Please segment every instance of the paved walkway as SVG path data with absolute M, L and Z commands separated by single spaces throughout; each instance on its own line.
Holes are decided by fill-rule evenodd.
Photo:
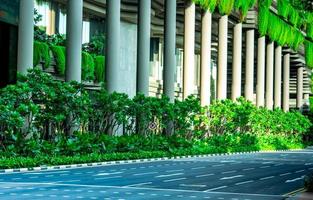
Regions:
M 313 170 L 313 151 L 305 150 L 305 151 L 241 154 L 222 156 L 213 156 L 201 158 L 191 158 L 116 165 L 45 171 L 0 174 L 0 199 L 33 199 L 120 199 L 185 199 L 250 200 L 267 200 L 288 199 L 288 193 L 303 188 L 303 177 Z

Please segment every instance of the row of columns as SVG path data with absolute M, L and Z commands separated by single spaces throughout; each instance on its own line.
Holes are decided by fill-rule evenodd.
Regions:
M 266 37 L 258 38 L 256 106 L 265 106 L 269 109 L 281 108 L 282 47 L 278 46 L 274 50 L 274 42 L 266 43 Z M 68 8 L 66 66 L 66 81 L 81 81 L 81 48 L 82 32 L 83 0 L 69 0 L 67 4 Z M 118 69 L 119 63 L 121 0 L 107 0 L 107 10 L 106 77 L 107 88 L 109 92 L 117 91 L 119 73 Z M 137 91 L 149 96 L 149 61 L 151 18 L 151 0 L 139 0 L 138 32 L 137 65 Z M 164 51 L 164 93 L 174 102 L 174 81 L 176 62 L 175 64 L 176 28 L 176 0 L 165 0 Z M 195 25 L 196 7 L 193 2 L 186 3 L 185 12 L 184 53 L 183 94 L 184 98 L 194 93 L 194 87 L 193 73 L 195 66 L 194 56 L 195 48 Z M 25 73 L 33 64 L 32 57 L 33 47 L 33 12 L 34 4 L 33 0 L 20 1 L 20 17 L 18 59 L 18 72 Z M 202 105 L 210 105 L 210 79 L 212 20 L 212 14 L 208 11 L 203 11 L 202 16 L 201 43 L 201 86 L 200 96 Z M 217 94 L 217 100 L 227 99 L 227 83 L 228 37 L 228 16 L 224 15 L 219 20 Z M 232 93 L 231 98 L 234 100 L 241 96 L 242 53 L 242 24 L 238 23 L 234 28 L 233 55 Z M 255 31 L 250 29 L 246 33 L 246 63 L 244 95 L 246 99 L 253 101 L 254 75 L 254 61 Z M 283 108 L 285 112 L 289 110 L 290 55 L 286 54 L 283 58 Z M 298 77 L 297 104 L 299 108 L 302 103 L 303 93 L 303 68 L 298 68 Z

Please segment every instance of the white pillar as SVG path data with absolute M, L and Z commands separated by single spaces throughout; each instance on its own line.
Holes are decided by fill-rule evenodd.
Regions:
M 139 0 L 138 28 L 137 43 L 138 44 L 137 51 L 137 93 L 141 93 L 147 96 L 149 95 L 149 80 L 150 58 L 150 40 L 151 8 L 151 0 Z
M 241 96 L 241 86 L 242 60 L 242 23 L 238 23 L 240 24 L 236 24 L 234 28 L 233 43 L 233 56 L 232 75 L 232 100 L 234 101 Z
M 19 11 L 19 18 L 18 39 L 18 47 L 17 52 L 18 50 L 17 63 L 17 71 L 22 74 L 27 74 L 27 70 L 33 68 L 33 52 L 34 30 L 34 0 L 20 0 Z
M 258 54 L 257 73 L 257 99 L 256 103 L 258 107 L 264 107 L 264 100 L 265 82 L 265 36 L 258 38 Z
M 297 108 L 301 109 L 303 105 L 303 67 L 299 67 L 297 71 Z
M 274 58 L 274 42 L 270 42 L 267 46 L 266 66 L 266 108 L 270 109 L 271 111 L 273 108 L 273 82 L 274 82 L 273 78 Z
M 120 83 L 118 78 L 120 73 L 119 69 L 121 68 L 118 67 L 120 64 L 119 60 L 120 48 L 120 13 L 121 1 L 119 0 L 107 0 L 106 15 L 107 13 L 107 22 L 106 33 L 107 31 L 106 40 L 106 84 L 108 92 L 110 92 L 119 91 L 119 87 Z
M 282 48 L 281 46 L 277 46 L 275 50 L 275 86 L 275 90 L 274 95 L 275 93 L 274 100 L 274 107 L 277 108 L 281 108 L 281 95 L 282 77 Z
M 164 77 L 164 82 L 163 87 L 164 94 L 168 96 L 169 97 L 171 102 L 174 102 L 175 96 L 175 79 L 176 57 L 175 53 L 176 41 L 176 0 L 166 0 L 165 13 L 165 20 L 164 53 Z
M 245 98 L 250 101 L 253 102 L 254 100 L 254 58 L 254 38 L 255 32 L 253 29 L 247 31 L 246 42 L 246 62 L 245 81 Z
M 212 23 L 212 16 L 211 12 L 207 10 L 208 11 L 203 11 L 202 17 L 201 48 L 201 70 L 200 74 L 201 78 L 200 88 L 200 92 L 201 106 L 205 106 L 210 104 L 210 93 L 211 67 L 211 45 Z
M 68 13 L 67 17 L 66 42 L 66 81 L 76 81 L 81 82 L 81 64 L 82 42 L 82 34 L 83 12 L 83 0 L 68 0 L 67 5 L 67 9 Z
M 285 112 L 289 111 L 289 103 L 290 93 L 289 89 L 290 75 L 290 54 L 285 54 L 283 63 L 284 61 L 283 68 L 284 66 L 283 75 L 283 109 Z
M 195 50 L 195 3 L 193 2 L 188 2 L 190 1 L 186 2 L 185 13 L 185 17 L 184 38 L 184 60 L 183 77 L 184 75 L 183 82 L 183 97 L 184 99 L 193 94 L 194 92 L 194 76 L 195 60 L 194 56 Z
M 222 16 L 219 20 L 219 29 L 218 48 L 218 75 L 217 80 L 218 78 L 217 85 L 217 98 L 218 100 L 222 100 L 227 98 L 227 44 L 228 24 L 228 16 L 226 15 Z

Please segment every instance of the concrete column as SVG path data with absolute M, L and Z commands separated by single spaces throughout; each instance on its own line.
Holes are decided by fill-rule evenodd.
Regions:
M 107 5 L 106 10 L 107 16 L 106 45 L 106 86 L 108 91 L 111 92 L 118 91 L 119 89 L 119 79 L 118 81 L 119 73 L 119 67 L 116 67 L 120 65 L 119 59 L 120 47 L 120 13 L 121 1 L 119 0 L 107 0 Z
M 241 70 L 242 64 L 242 23 L 237 23 L 234 28 L 233 43 L 233 56 L 232 75 L 232 94 L 231 96 L 233 101 L 234 101 L 241 96 L 241 78 L 242 68 Z
M 200 77 L 201 81 L 200 86 L 200 96 L 201 104 L 202 106 L 206 106 L 210 104 L 210 93 L 211 67 L 211 45 L 212 23 L 212 16 L 211 12 L 207 10 L 208 11 L 203 11 L 202 18 L 201 42 L 201 62 Z
M 264 102 L 265 84 L 265 36 L 264 36 L 258 39 L 258 51 L 257 76 L 257 99 L 256 103 L 258 107 L 264 107 Z
M 138 25 L 138 33 L 137 40 L 138 44 L 137 51 L 137 93 L 142 93 L 147 96 L 149 95 L 149 80 L 150 58 L 150 38 L 151 16 L 151 0 L 139 0 L 139 4 Z
M 19 14 L 19 18 L 18 39 L 18 50 L 17 48 L 18 53 L 17 62 L 17 71 L 22 74 L 27 74 L 27 70 L 32 68 L 33 66 L 33 52 L 34 30 L 34 18 L 33 20 L 34 12 L 34 1 L 32 0 L 22 0 L 20 1 Z
M 266 108 L 270 109 L 271 111 L 273 108 L 273 85 L 274 81 L 273 78 L 274 58 L 274 42 L 270 42 L 267 46 L 266 65 Z
M 226 99 L 227 97 L 227 43 L 228 23 L 228 16 L 226 15 L 222 16 L 219 20 L 219 24 L 218 53 L 218 68 L 217 87 L 217 99 L 219 100 Z
M 299 67 L 297 71 L 297 108 L 301 109 L 303 105 L 303 67 Z
M 284 57 L 283 64 L 284 69 L 283 72 L 283 109 L 285 112 L 289 111 L 289 100 L 290 92 L 289 88 L 290 76 L 290 54 L 286 54 Z
M 252 30 L 248 30 L 246 34 L 247 34 L 246 39 L 246 62 L 245 81 L 245 98 L 250 101 L 253 102 L 254 100 L 254 59 L 254 38 L 255 32 L 252 28 Z
M 277 46 L 275 50 L 275 76 L 274 81 L 275 81 L 274 102 L 274 107 L 277 108 L 281 108 L 281 95 L 282 77 L 282 48 L 281 46 Z
M 175 53 L 176 43 L 176 0 L 166 0 L 165 9 L 165 17 L 164 50 L 164 76 L 163 74 L 164 80 L 164 94 L 169 97 L 171 102 L 174 102 L 175 96 L 175 79 L 176 57 Z
M 82 19 L 83 11 L 83 0 L 69 0 L 67 4 L 67 9 L 68 13 L 67 17 L 67 21 L 66 38 L 67 36 L 66 45 L 66 81 L 76 81 L 81 82 L 81 68 L 82 36 L 82 29 L 83 17 Z
M 190 1 L 186 1 L 185 13 L 185 17 L 184 38 L 184 58 L 183 79 L 183 97 L 184 99 L 188 97 L 190 95 L 194 93 L 194 76 L 195 60 L 194 56 L 195 50 L 195 3 Z

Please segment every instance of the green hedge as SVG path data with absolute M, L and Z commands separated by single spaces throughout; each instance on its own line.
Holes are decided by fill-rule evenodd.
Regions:
M 34 51 L 33 56 L 34 66 L 36 66 L 41 63 L 39 62 L 42 61 L 44 62 L 43 68 L 48 68 L 50 65 L 51 60 L 50 55 L 49 47 L 46 43 L 35 41 L 34 42 Z

